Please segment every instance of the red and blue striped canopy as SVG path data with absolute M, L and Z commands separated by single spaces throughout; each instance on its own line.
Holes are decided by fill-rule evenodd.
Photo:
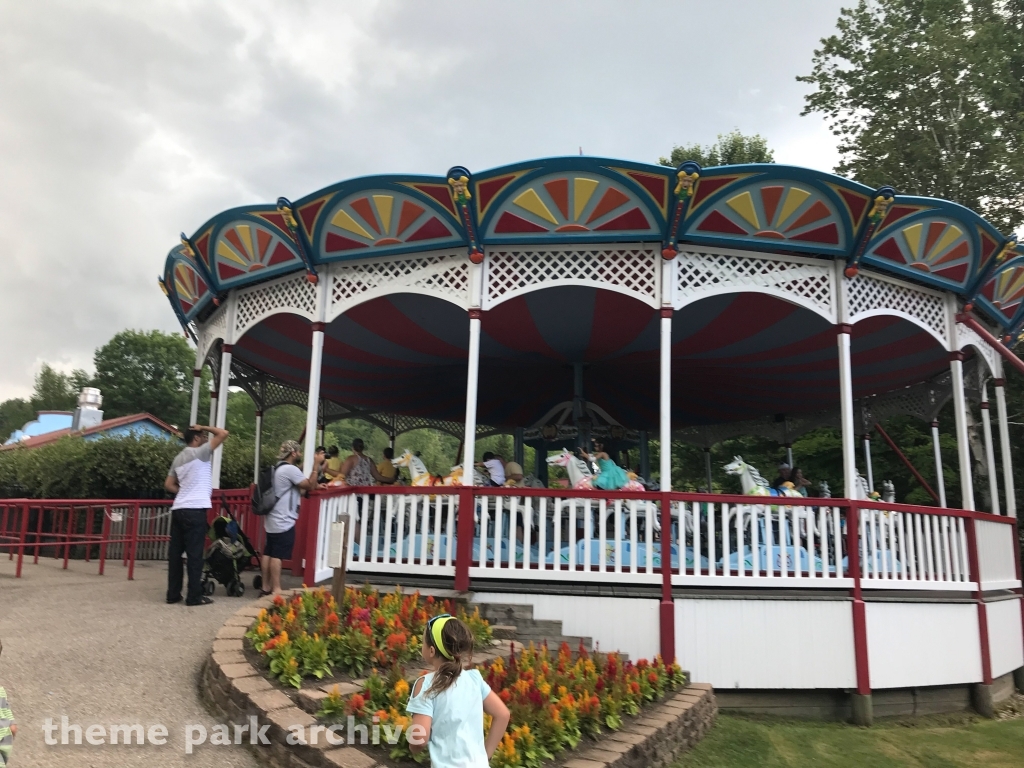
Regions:
M 625 427 L 649 430 L 658 424 L 660 315 L 657 310 L 619 293 L 588 287 L 554 287 L 511 299 L 484 313 L 482 324 L 478 422 L 498 427 L 533 426 L 555 406 L 573 399 L 574 363 L 584 363 L 583 396 Z M 709 297 L 675 312 L 672 322 L 672 427 L 726 422 L 768 415 L 809 413 L 839 406 L 838 358 L 835 327 L 815 313 L 770 296 L 750 293 Z M 327 325 L 321 388 L 322 396 L 347 405 L 375 411 L 461 421 L 464 416 L 469 331 L 466 311 L 445 301 L 421 295 L 398 294 L 360 304 Z M 948 355 L 932 336 L 907 320 L 889 316 L 866 319 L 854 326 L 852 348 L 855 398 L 892 390 L 927 379 L 946 368 Z M 308 321 L 293 315 L 274 315 L 250 330 L 235 346 L 236 357 L 303 390 L 308 386 L 311 330 Z

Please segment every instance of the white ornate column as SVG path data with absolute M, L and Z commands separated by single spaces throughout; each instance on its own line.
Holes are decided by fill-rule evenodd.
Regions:
M 226 424 L 226 415 L 228 400 L 231 364 L 233 353 L 233 344 L 224 343 L 222 347 L 219 376 L 218 393 L 216 404 L 216 416 L 213 426 L 224 428 Z M 220 482 L 224 448 L 222 443 L 213 453 L 212 464 L 212 487 L 216 489 L 221 487 Z
M 842 264 L 836 261 L 836 277 L 837 337 L 840 391 L 841 441 L 843 464 L 844 492 L 845 498 L 854 498 L 856 491 L 856 436 L 854 422 L 854 399 L 852 381 L 851 339 L 853 326 L 849 323 L 850 311 L 848 300 L 847 283 L 841 270 Z
M 477 427 L 477 416 L 481 330 L 482 324 L 482 304 L 485 293 L 485 282 L 488 278 L 484 263 L 476 264 L 470 261 L 469 270 L 470 306 L 468 310 L 469 326 L 469 343 L 467 361 L 467 378 L 463 449 L 463 471 L 462 482 L 464 486 L 474 486 L 475 442 Z
M 997 408 L 997 417 L 999 421 L 999 432 L 1003 469 L 1004 485 L 1007 514 L 1012 517 L 1017 517 L 1014 483 L 1008 426 L 1008 420 L 1005 395 L 1005 381 L 1003 377 L 1002 361 L 997 359 L 997 372 L 998 378 L 995 379 L 995 389 Z
M 311 325 L 311 340 L 310 373 L 307 396 L 307 409 L 303 450 L 303 473 L 308 476 L 312 471 L 317 438 L 317 429 L 318 423 L 324 339 L 326 324 L 324 320 L 326 315 L 328 296 L 327 289 L 329 282 L 326 274 L 321 276 L 317 286 L 317 301 L 316 320 Z
M 873 464 L 871 454 L 871 438 L 869 434 L 865 433 L 862 438 L 862 443 L 866 467 L 868 490 L 874 490 Z
M 660 347 L 660 396 L 659 413 L 660 469 L 659 486 L 661 491 L 671 491 L 672 442 L 671 435 L 671 368 L 672 322 L 673 308 L 664 306 L 661 310 Z
M 939 424 L 937 420 L 931 421 L 931 429 L 933 445 L 933 449 L 939 498 L 941 507 L 947 507 L 946 495 L 944 481 L 944 474 L 940 443 Z
M 475 443 L 477 420 L 477 410 L 479 371 L 479 358 L 482 312 L 479 308 L 471 308 L 469 312 L 469 344 L 467 366 L 467 377 L 464 446 L 463 465 L 463 485 L 469 486 L 474 485 Z
M 189 419 L 188 426 L 192 426 L 198 423 L 198 411 L 201 391 L 200 391 L 202 376 L 203 361 L 201 357 L 202 340 L 197 347 L 195 367 L 193 371 L 193 389 L 191 399 Z
M 986 461 L 991 499 L 991 513 L 1000 514 L 999 486 L 997 477 L 988 397 L 987 382 L 981 385 L 981 409 L 986 457 Z
M 254 456 L 254 477 L 253 482 L 258 484 L 259 479 L 261 452 L 263 411 L 258 409 L 255 413 L 255 433 Z
M 963 364 L 963 353 L 959 351 L 950 353 L 950 363 L 952 378 L 952 387 L 961 489 L 962 493 L 961 508 L 974 511 L 975 507 L 967 426 L 967 407 L 964 387 Z

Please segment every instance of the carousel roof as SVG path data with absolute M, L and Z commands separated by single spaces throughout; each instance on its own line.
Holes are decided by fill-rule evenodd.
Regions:
M 800 254 L 861 265 L 954 294 L 974 304 L 1004 330 L 1024 325 L 1024 249 L 971 210 L 945 200 L 896 194 L 888 188 L 877 190 L 828 173 L 785 165 L 759 164 L 706 168 L 684 163 L 697 178 L 680 191 L 679 169 L 601 158 L 567 157 L 535 160 L 472 174 L 460 167 L 444 176 L 381 175 L 340 182 L 294 201 L 238 207 L 217 214 L 169 252 L 161 282 L 182 322 L 203 318 L 212 311 L 214 298 L 237 288 L 296 270 L 311 270 L 328 263 L 461 246 L 471 250 L 486 246 L 602 242 L 652 242 L 715 246 Z M 459 215 L 448 179 L 464 175 L 470 195 L 469 222 Z M 869 214 L 879 193 L 889 198 L 883 219 L 874 222 Z
M 457 166 L 444 176 L 374 176 L 338 183 L 298 200 L 230 209 L 213 217 L 169 253 L 161 283 L 183 325 L 216 323 L 215 305 L 235 289 L 304 271 L 309 275 L 404 254 L 457 252 L 478 261 L 482 251 L 529 260 L 575 259 L 591 245 L 615 252 L 617 279 L 630 281 L 630 259 L 680 252 L 682 261 L 702 256 L 701 248 L 727 253 L 761 251 L 802 263 L 841 261 L 849 274 L 879 272 L 953 295 L 981 310 L 1003 333 L 1016 334 L 1024 323 L 1024 250 L 972 211 L 949 201 L 899 195 L 888 188 L 876 190 L 827 173 L 773 164 L 707 168 L 686 162 L 678 169 L 596 158 L 571 157 L 537 160 L 474 174 Z M 577 396 L 609 423 L 640 429 L 657 424 L 660 296 L 656 281 L 638 274 L 630 291 L 605 290 L 603 277 L 516 293 L 517 274 L 500 275 L 500 257 L 486 268 L 505 294 L 486 305 L 482 318 L 478 421 L 499 428 L 553 423 L 560 408 Z M 779 414 L 810 414 L 837 408 L 839 393 L 834 316 L 786 301 L 783 293 L 732 291 L 677 304 L 672 319 L 673 425 L 680 427 L 756 419 Z M 457 421 L 463 419 L 469 330 L 465 307 L 428 294 L 379 291 L 327 318 L 321 396 L 351 410 Z M 865 398 L 932 379 L 948 369 L 943 301 L 934 297 L 931 320 L 915 323 L 891 313 L 860 317 L 852 332 L 854 397 Z M 265 314 L 234 340 L 234 360 L 300 391 L 308 385 L 311 320 L 293 313 Z

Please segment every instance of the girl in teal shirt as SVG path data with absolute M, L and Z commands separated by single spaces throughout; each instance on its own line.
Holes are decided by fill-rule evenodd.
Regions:
M 487 768 L 509 722 L 510 714 L 506 706 L 475 669 L 465 669 L 472 661 L 473 635 L 461 621 L 446 613 L 429 620 L 423 639 L 422 656 L 434 669 L 416 681 L 406 708 L 413 720 L 408 733 L 410 748 L 414 755 L 428 746 L 432 768 Z M 491 726 L 485 740 L 483 718 L 484 712 L 492 717 Z

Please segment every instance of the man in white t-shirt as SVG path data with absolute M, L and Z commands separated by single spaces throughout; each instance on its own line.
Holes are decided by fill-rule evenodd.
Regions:
M 484 453 L 480 465 L 485 468 L 493 485 L 498 486 L 504 485 L 506 479 L 505 472 L 505 466 L 501 458 L 490 451 Z
M 322 449 L 317 451 L 310 476 L 306 477 L 298 466 L 302 459 L 301 446 L 295 441 L 286 441 L 282 445 L 278 455 L 278 463 L 273 470 L 273 483 L 277 501 L 273 509 L 264 519 L 266 542 L 261 558 L 261 566 L 263 585 L 262 595 L 282 592 L 281 579 L 282 561 L 291 559 L 295 538 L 295 527 L 299 514 L 299 506 L 302 493 L 318 487 L 317 479 L 326 458 Z
M 186 606 L 208 605 L 213 602 L 202 594 L 203 551 L 208 527 L 207 514 L 212 505 L 212 452 L 228 438 L 227 430 L 210 426 L 194 425 L 185 431 L 183 437 L 186 447 L 174 458 L 165 482 L 165 489 L 176 495 L 171 510 L 167 603 L 171 604 L 181 602 L 183 581 L 182 553 L 187 555 L 188 583 Z

